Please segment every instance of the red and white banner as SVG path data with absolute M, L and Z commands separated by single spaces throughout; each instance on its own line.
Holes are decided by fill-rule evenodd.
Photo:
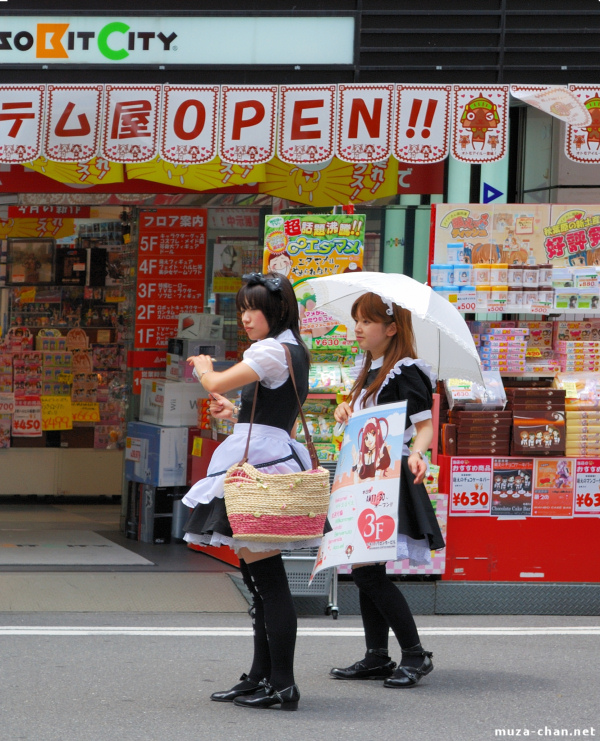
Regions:
M 361 163 L 380 162 L 389 158 L 391 148 L 394 84 L 379 85 L 373 84 L 362 85 L 358 84 L 350 85 L 340 85 L 338 89 L 338 111 L 337 156 L 340 160 L 351 163 Z
M 588 126 L 591 121 L 590 113 L 584 105 L 570 90 L 563 86 L 525 85 L 510 85 L 510 91 L 511 95 L 544 112 L 574 126 Z
M 125 163 L 150 161 L 156 157 L 158 152 L 158 117 L 161 89 L 161 85 L 106 85 L 103 138 L 102 143 L 102 156 L 112 162 Z
M 594 164 L 600 162 L 600 98 L 598 86 L 569 85 L 569 89 L 576 99 L 581 102 L 590 114 L 591 122 L 585 126 L 572 124 L 567 126 L 565 138 L 565 152 L 567 157 L 576 162 L 589 163 Z
M 497 161 L 505 157 L 507 146 L 508 120 L 508 85 L 474 86 L 454 85 L 453 90 L 453 123 L 452 154 L 457 160 L 469 163 L 481 163 Z
M 0 85 L 0 162 L 18 165 L 36 160 L 42 154 L 52 161 L 85 163 L 96 157 L 122 164 L 151 161 L 158 155 L 168 163 L 189 165 L 208 163 L 218 154 L 229 166 L 267 163 L 275 157 L 308 171 L 322 169 L 335 157 L 357 166 L 387 161 L 391 155 L 408 165 L 441 163 L 450 154 L 460 161 L 474 164 L 497 161 L 506 156 L 508 125 L 508 86 L 415 85 L 389 84 L 261 86 L 123 85 Z M 510 88 L 517 97 L 568 123 L 565 147 L 567 157 L 578 162 L 595 164 L 600 161 L 600 95 L 596 87 L 581 85 L 560 86 L 520 85 Z
M 98 84 L 96 85 L 48 85 L 45 136 L 43 154 L 49 159 L 60 162 L 86 162 L 95 157 L 98 152 L 103 90 L 105 86 Z
M 160 139 L 160 157 L 171 164 L 198 164 L 210 162 L 216 156 L 219 106 L 219 86 L 202 86 L 166 85 L 163 89 L 162 129 Z
M 280 86 L 280 112 L 277 153 L 279 159 L 290 164 L 317 164 L 327 162 L 335 155 L 335 124 L 336 85 L 314 85 Z
M 38 158 L 41 153 L 45 85 L 0 85 L 0 163 L 22 163 Z
M 442 161 L 448 156 L 450 135 L 451 85 L 410 85 L 398 84 L 396 88 L 396 114 L 394 155 L 400 162 L 411 163 L 433 163 Z
M 222 123 L 219 144 L 219 155 L 223 161 L 234 164 L 255 164 L 266 163 L 274 157 L 275 149 L 278 86 L 222 86 Z

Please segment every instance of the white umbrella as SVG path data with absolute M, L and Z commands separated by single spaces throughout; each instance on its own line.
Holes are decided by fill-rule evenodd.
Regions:
M 349 333 L 353 333 L 354 323 L 351 313 L 352 305 L 363 293 L 372 292 L 410 311 L 417 345 L 417 356 L 430 364 L 440 379 L 457 378 L 469 380 L 484 385 L 479 357 L 469 329 L 463 318 L 453 305 L 433 291 L 430 287 L 402 274 L 371 272 L 357 272 L 313 278 L 300 284 L 298 288 L 316 294 L 316 308 L 325 312 L 341 323 L 347 326 Z

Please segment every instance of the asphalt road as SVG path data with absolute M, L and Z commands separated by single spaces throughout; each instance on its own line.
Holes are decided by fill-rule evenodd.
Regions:
M 359 618 L 341 616 L 337 622 L 325 617 L 301 618 L 297 652 L 297 679 L 302 696 L 298 713 L 283 713 L 277 709 L 253 711 L 208 701 L 212 692 L 230 687 L 248 667 L 251 650 L 248 618 L 230 614 L 0 614 L 0 740 L 7 741 L 163 741 L 174 739 L 201 741 L 231 741 L 257 739 L 262 741 L 359 740 L 395 741 L 404 737 L 413 741 L 485 741 L 505 737 L 600 737 L 598 698 L 600 650 L 600 618 L 590 617 L 488 616 L 425 616 L 417 618 L 425 647 L 434 652 L 435 671 L 411 690 L 386 690 L 377 682 L 343 682 L 327 678 L 330 666 L 351 664 L 363 654 Z

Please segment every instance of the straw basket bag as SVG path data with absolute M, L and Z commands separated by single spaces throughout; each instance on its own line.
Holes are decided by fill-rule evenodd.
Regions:
M 224 481 L 225 503 L 234 538 L 254 541 L 283 542 L 313 539 L 322 536 L 329 503 L 329 474 L 327 470 L 319 466 L 317 455 L 308 429 L 297 391 L 289 349 L 283 344 L 306 438 L 306 444 L 311 457 L 312 470 L 283 474 L 265 474 L 247 462 L 250 438 L 255 411 L 258 389 L 257 381 L 254 397 L 247 443 L 242 461 L 229 468 Z

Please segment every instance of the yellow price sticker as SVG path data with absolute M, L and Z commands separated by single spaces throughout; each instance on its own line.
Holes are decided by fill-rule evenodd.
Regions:
M 526 357 L 530 357 L 541 358 L 542 354 L 540 348 L 535 347 L 531 347 L 526 350 Z
M 199 437 L 195 437 L 193 442 L 192 453 L 193 456 L 202 457 L 203 438 Z

